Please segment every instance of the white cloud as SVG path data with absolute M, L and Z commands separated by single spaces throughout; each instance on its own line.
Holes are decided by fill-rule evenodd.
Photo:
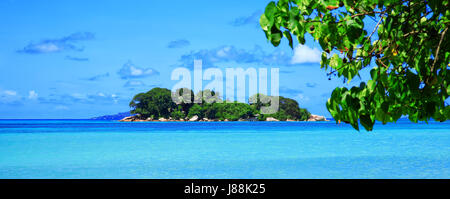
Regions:
M 72 93 L 70 96 L 74 98 L 79 100 L 86 99 L 87 99 L 87 95 L 79 93 Z
M 118 102 L 118 96 L 116 94 L 112 94 L 111 97 L 113 100 L 116 105 Z
M 180 48 L 185 47 L 190 45 L 190 42 L 188 40 L 184 39 L 180 39 L 180 40 L 171 41 L 168 45 L 168 48 Z
M 260 28 L 260 22 L 259 24 L 260 17 L 263 13 L 263 10 L 257 10 L 249 16 L 247 16 L 236 18 L 232 23 L 231 21 L 231 25 L 236 27 L 248 25 L 252 25 L 257 28 Z
M 154 75 L 159 75 L 159 72 L 154 69 L 150 68 L 143 68 L 137 67 L 130 61 L 127 62 L 127 63 L 123 65 L 123 66 L 118 72 L 118 73 L 122 79 L 141 78 Z
M 29 91 L 29 93 L 28 98 L 33 100 L 38 98 L 38 94 L 33 90 Z
M 38 51 L 43 52 L 41 53 L 46 53 L 57 52 L 62 50 L 62 48 L 57 45 L 53 43 L 47 43 L 45 44 L 35 45 L 35 50 Z
M 227 57 L 231 49 L 231 47 L 229 46 L 227 46 L 221 49 L 216 53 L 218 57 Z
M 2 90 L 4 91 L 0 91 L 0 104 L 8 104 L 17 105 L 22 103 L 21 100 L 21 96 L 19 96 L 17 92 L 12 90 Z
M 58 105 L 53 108 L 56 110 L 69 110 L 69 107 L 62 105 Z
M 263 65 L 288 66 L 295 66 L 307 63 L 320 63 L 321 57 L 321 51 L 316 48 L 310 48 L 306 46 L 299 45 L 294 49 L 293 54 L 290 52 L 288 53 L 279 49 L 272 52 L 265 52 L 261 46 L 255 46 L 254 49 L 244 49 L 233 46 L 222 46 L 211 49 L 204 49 L 190 52 L 181 56 L 179 60 L 180 66 L 192 69 L 194 59 L 202 60 L 202 65 L 204 68 L 219 67 L 215 64 L 220 63 L 234 62 L 241 64 L 255 63 Z
M 137 80 L 138 81 L 134 80 L 130 80 L 126 82 L 124 86 L 127 87 L 136 87 L 145 86 L 145 83 L 141 81 Z
M 17 92 L 15 91 L 7 90 L 6 89 L 3 93 L 8 96 L 16 96 L 17 94 Z
M 321 51 L 315 48 L 312 49 L 305 45 L 298 45 L 294 50 L 294 56 L 292 57 L 291 64 L 311 63 L 320 63 L 321 59 Z
M 54 39 L 46 39 L 36 43 L 31 43 L 26 46 L 22 49 L 17 52 L 23 53 L 34 54 L 51 53 L 60 52 L 66 50 L 72 50 L 81 51 L 84 49 L 83 48 L 76 45 L 73 43 L 77 43 L 78 41 L 82 41 L 91 40 L 95 38 L 95 34 L 88 32 L 78 32 L 65 37 Z
M 120 99 L 119 95 L 114 94 L 110 94 L 103 92 L 96 92 L 98 93 L 90 94 L 79 93 L 65 94 L 55 95 L 47 97 L 41 97 L 37 98 L 41 103 L 57 105 L 61 105 L 82 104 L 111 104 L 112 102 L 117 103 Z
M 310 99 L 310 98 L 302 94 L 298 94 L 295 98 L 300 103 L 305 103 L 309 101 Z

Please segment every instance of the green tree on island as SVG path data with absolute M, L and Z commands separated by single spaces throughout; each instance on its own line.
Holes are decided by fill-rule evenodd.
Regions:
M 412 122 L 427 121 L 432 118 L 438 121 L 444 121 L 450 118 L 450 109 L 445 101 L 450 95 L 450 77 L 449 68 L 450 50 L 448 27 L 450 23 L 449 0 L 408 1 L 394 0 L 345 0 L 341 1 L 291 0 L 280 0 L 268 4 L 260 20 L 260 24 L 265 33 L 267 38 L 274 46 L 278 46 L 283 37 L 287 38 L 289 44 L 292 49 L 294 36 L 301 44 L 305 44 L 305 35 L 309 34 L 318 42 L 323 50 L 321 68 L 327 71 L 330 77 L 336 74 L 349 82 L 364 68 L 371 67 L 371 80 L 349 89 L 345 87 L 339 87 L 334 90 L 326 105 L 333 118 L 337 121 L 343 121 L 351 124 L 355 129 L 359 130 L 359 120 L 366 130 L 371 130 L 376 120 L 380 121 L 384 124 L 397 121 L 402 115 L 407 115 Z M 370 20 L 374 20 L 377 24 L 368 32 L 364 29 Z
M 259 120 L 264 120 L 268 117 L 272 117 L 281 120 L 295 120 L 304 121 L 308 119 L 311 115 L 311 113 L 305 109 L 299 107 L 298 102 L 292 99 L 279 96 L 279 109 L 276 113 L 272 114 L 260 115 Z M 269 96 L 262 94 L 257 94 L 250 97 L 249 101 L 251 105 L 255 110 L 259 110 L 263 106 L 270 107 L 270 102 L 274 100 L 268 99 L 273 96 Z
M 162 117 L 167 118 L 169 117 L 172 110 L 176 108 L 176 104 L 172 100 L 171 96 L 171 92 L 169 89 L 161 88 L 155 88 L 145 93 L 140 93 L 134 96 L 132 100 L 129 105 L 134 109 L 129 112 L 133 114 L 138 114 L 145 118 L 150 117 L 154 118 L 158 118 Z
M 202 91 L 194 96 L 193 91 L 187 88 L 175 90 L 180 98 L 174 99 L 170 90 L 163 88 L 154 88 L 146 93 L 140 93 L 134 96 L 130 104 L 132 114 L 136 114 L 142 119 L 152 118 L 153 119 L 165 118 L 180 119 L 188 119 L 196 116 L 200 119 L 206 118 L 216 120 L 225 121 L 223 120 L 234 121 L 242 119 L 246 120 L 252 118 L 256 118 L 260 120 L 264 120 L 268 117 L 272 117 L 279 120 L 284 121 L 289 119 L 302 121 L 308 119 L 311 114 L 305 109 L 300 108 L 298 103 L 294 100 L 280 96 L 280 109 L 277 113 L 268 115 L 260 114 L 260 108 L 269 104 L 263 102 L 266 100 L 256 101 L 252 104 L 236 102 L 222 101 L 220 98 L 220 94 L 209 90 Z M 272 97 L 259 94 L 252 97 L 258 96 L 258 99 Z M 201 99 L 198 103 L 194 103 L 194 99 Z M 203 95 L 205 93 L 209 94 Z

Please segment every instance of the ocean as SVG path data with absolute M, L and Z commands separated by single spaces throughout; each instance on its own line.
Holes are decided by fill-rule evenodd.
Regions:
M 450 122 L 434 122 L 414 124 L 406 120 L 401 120 L 396 123 L 386 125 L 376 124 L 374 132 L 357 131 L 347 124 L 337 124 L 333 122 L 163 122 L 125 123 L 113 121 L 78 120 L 0 120 L 0 178 L 121 178 L 148 178 L 152 179 L 181 178 L 195 179 L 202 178 L 219 178 L 270 179 L 287 178 L 292 179 L 341 178 L 450 178 Z

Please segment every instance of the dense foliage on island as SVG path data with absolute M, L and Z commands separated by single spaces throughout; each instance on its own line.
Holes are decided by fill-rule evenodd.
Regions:
M 195 117 L 202 118 L 206 118 L 209 120 L 228 121 L 249 120 L 255 120 L 264 121 L 268 118 L 271 117 L 281 121 L 292 120 L 305 121 L 312 115 L 306 109 L 300 108 L 298 103 L 295 100 L 279 96 L 279 111 L 273 114 L 261 114 L 260 107 L 269 105 L 266 100 L 261 100 L 264 98 L 272 97 L 260 94 L 255 95 L 250 98 L 253 103 L 244 103 L 238 102 L 222 101 L 220 95 L 213 91 L 207 90 L 194 94 L 192 90 L 186 89 L 178 89 L 177 91 L 180 97 L 177 99 L 172 98 L 172 93 L 169 89 L 161 88 L 154 88 L 147 92 L 135 95 L 129 105 L 132 108 L 131 113 L 136 115 L 144 120 L 148 118 L 154 119 L 163 118 L 177 120 L 182 120 Z M 190 102 L 199 102 L 197 103 L 186 103 L 186 98 L 190 98 Z M 208 92 L 208 96 L 203 94 Z

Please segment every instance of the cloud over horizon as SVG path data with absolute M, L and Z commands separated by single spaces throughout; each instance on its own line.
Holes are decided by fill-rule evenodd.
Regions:
M 159 72 L 156 70 L 152 68 L 143 68 L 135 66 L 131 61 L 126 62 L 118 72 L 118 74 L 121 78 L 122 79 L 126 79 L 141 78 L 150 76 L 159 75 Z
M 137 87 L 146 86 L 146 85 L 143 81 L 137 80 L 131 80 L 127 81 L 124 85 L 124 87 Z
M 320 63 L 321 59 L 321 51 L 316 48 L 311 48 L 305 45 L 299 45 L 294 48 L 294 55 L 292 58 L 291 63 L 293 64 L 312 63 Z
M 178 39 L 180 40 L 175 40 L 168 43 L 167 47 L 170 48 L 181 48 L 186 47 L 190 45 L 190 42 L 188 40 L 184 39 Z
M 289 97 L 298 96 L 296 95 L 301 94 L 304 92 L 302 91 L 303 90 L 290 88 L 283 86 L 279 88 L 279 92 L 281 96 Z
M 287 66 L 295 66 L 303 64 L 320 63 L 320 52 L 318 49 L 300 45 L 295 48 L 293 53 L 287 53 L 278 49 L 270 53 L 264 51 L 261 47 L 257 45 L 252 50 L 241 49 L 231 45 L 226 45 L 211 49 L 204 49 L 190 52 L 181 56 L 179 60 L 181 67 L 193 68 L 193 59 L 202 60 L 204 68 L 215 67 L 216 63 L 230 62 L 243 63 L 252 63 L 264 65 Z
M 44 39 L 39 42 L 35 43 L 31 42 L 26 46 L 23 49 L 16 51 L 20 53 L 32 54 L 36 54 L 53 53 L 71 50 L 72 51 L 83 51 L 84 48 L 77 45 L 78 41 L 83 41 L 92 40 L 96 37 L 93 33 L 89 32 L 77 32 L 65 37 L 53 39 Z
M 22 102 L 24 98 L 20 96 L 17 92 L 18 91 L 12 90 L 0 90 L 0 104 L 11 105 L 15 106 L 22 105 L 23 105 L 23 102 Z
M 29 92 L 28 99 L 34 100 L 38 98 L 38 95 L 36 91 L 32 90 L 30 91 Z
M 59 94 L 57 95 L 53 94 L 46 97 L 41 97 L 37 98 L 39 102 L 43 104 L 60 105 L 83 104 L 112 104 L 116 103 L 121 99 L 115 94 L 109 94 L 101 92 L 98 92 L 94 94 L 75 93 L 65 94 Z
M 231 25 L 237 27 L 248 25 L 251 25 L 255 27 L 256 28 L 260 28 L 260 24 L 259 23 L 260 17 L 263 13 L 263 11 L 259 10 L 254 12 L 249 16 L 241 17 L 239 17 L 235 19 L 231 22 Z
M 306 86 L 310 88 L 314 88 L 318 85 L 315 83 L 308 82 L 307 84 L 306 82 Z
M 73 61 L 81 61 L 79 62 L 89 61 L 89 58 L 75 57 L 70 56 L 66 56 L 65 59 Z
M 86 79 L 86 80 L 91 81 L 96 81 L 110 76 L 110 75 L 109 73 L 106 73 L 102 74 L 96 75 Z

